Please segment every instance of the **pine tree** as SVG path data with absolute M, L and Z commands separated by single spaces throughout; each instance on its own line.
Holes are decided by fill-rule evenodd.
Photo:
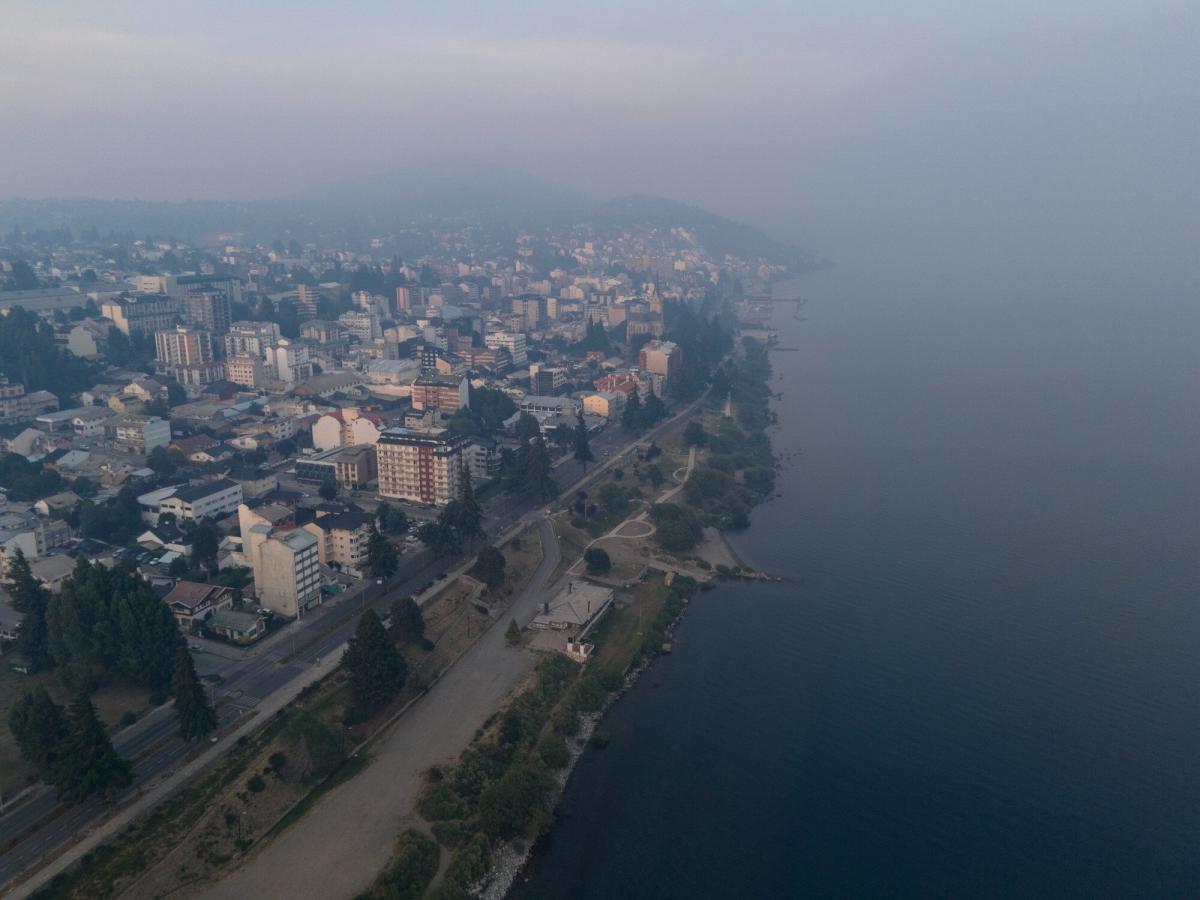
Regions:
M 506 557 L 495 547 L 490 545 L 484 547 L 480 552 L 474 565 L 470 571 L 472 576 L 482 581 L 490 588 L 495 588 L 503 583 L 506 564 Z
M 587 464 L 596 458 L 590 448 L 588 433 L 581 412 L 577 416 L 577 421 L 574 432 L 574 459 L 583 464 L 585 473 Z
M 411 596 L 396 598 L 391 607 L 391 632 L 403 643 L 413 643 L 421 640 L 424 636 L 425 625 L 421 609 Z
M 191 655 L 185 647 L 177 652 L 176 662 L 171 684 L 181 735 L 187 741 L 205 736 L 217 727 L 217 717 L 208 699 L 206 691 L 197 677 Z
M 205 564 L 215 564 L 217 559 L 220 537 L 214 524 L 207 519 L 203 519 L 196 527 L 191 537 L 192 543 L 192 565 L 196 568 L 200 568 Z
M 68 733 L 60 744 L 53 770 L 53 780 L 60 798 L 69 802 L 78 802 L 96 794 L 103 795 L 114 789 L 125 787 L 132 783 L 132 769 L 130 763 L 118 756 L 88 696 L 81 692 L 72 703 L 67 715 Z
M 622 427 L 627 431 L 633 433 L 640 433 L 643 429 L 642 406 L 638 390 L 635 388 L 628 398 L 622 412 Z
M 407 673 L 405 660 L 388 637 L 376 613 L 369 609 L 361 616 L 355 635 L 351 639 L 342 660 L 350 675 L 351 686 L 358 704 L 365 711 L 371 711 L 385 704 L 402 689 Z
M 367 557 L 367 571 L 372 578 L 388 578 L 392 576 L 398 567 L 398 555 L 394 545 L 380 533 L 372 522 L 368 534 Z
M 513 618 L 505 632 L 506 641 L 511 645 L 516 645 L 520 643 L 521 639 L 521 629 Z
M 550 456 L 543 439 L 539 437 L 523 448 L 519 465 L 521 482 L 521 494 L 538 501 L 547 501 L 557 496 L 558 488 L 552 476 L 553 466 Z
M 666 418 L 667 414 L 667 410 L 660 397 L 652 391 L 647 397 L 643 407 L 643 420 L 646 427 L 650 427 Z
M 29 562 L 18 547 L 9 568 L 9 589 L 13 607 L 24 615 L 17 641 L 17 650 L 26 660 L 34 672 L 49 668 L 54 664 L 50 653 L 47 626 L 47 609 L 49 601 L 49 594 L 32 575 Z
M 9 727 L 20 749 L 22 757 L 34 765 L 43 779 L 48 779 L 63 740 L 67 733 L 67 723 L 64 711 L 49 695 L 44 687 L 40 686 L 33 691 L 27 693 L 13 705 L 8 718 Z
M 461 468 L 460 480 L 461 484 L 460 496 L 447 506 L 445 513 L 448 524 L 456 531 L 460 541 L 468 544 L 473 540 L 484 535 L 482 525 L 483 511 L 475 496 L 469 470 L 464 463 Z

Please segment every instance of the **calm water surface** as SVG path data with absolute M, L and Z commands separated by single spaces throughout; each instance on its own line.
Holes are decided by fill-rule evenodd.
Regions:
M 676 654 L 659 661 L 606 721 L 612 744 L 585 756 L 568 788 L 560 820 L 517 898 L 724 897 L 1199 896 L 1200 884 L 1200 398 L 1200 311 L 1188 299 L 906 298 L 824 284 L 819 277 L 801 287 L 813 297 L 802 321 L 779 311 L 780 344 L 799 350 L 773 354 L 780 421 L 775 447 L 787 457 L 778 499 L 755 511 L 752 528 L 734 540 L 749 562 L 794 579 L 786 586 L 726 586 L 699 596 L 678 635 Z

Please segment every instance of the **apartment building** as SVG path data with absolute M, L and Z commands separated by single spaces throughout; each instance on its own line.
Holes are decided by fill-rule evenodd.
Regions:
M 238 321 L 230 324 L 228 333 L 223 336 L 226 356 L 230 358 L 243 355 L 256 357 L 263 360 L 267 359 L 280 340 L 281 336 L 278 324 L 274 322 Z
M 212 362 L 214 358 L 209 332 L 186 326 L 177 326 L 172 330 L 155 332 L 156 359 L 167 366 L 183 366 Z
M 380 496 L 436 505 L 444 505 L 459 496 L 461 469 L 467 438 L 441 429 L 419 429 L 391 428 L 383 431 L 375 447 Z
M 266 370 L 260 356 L 244 354 L 228 357 L 225 363 L 225 376 L 230 382 L 252 388 L 261 387 L 266 383 L 267 377 Z
M 177 300 L 164 294 L 149 294 L 130 297 L 123 297 L 104 302 L 101 306 L 101 312 L 104 318 L 111 320 L 118 330 L 127 335 L 140 332 L 153 333 L 170 330 L 178 320 Z
M 583 413 L 600 416 L 610 420 L 620 416 L 624 406 L 625 394 L 618 392 L 601 391 L 596 393 L 585 395 L 583 399 Z
M 315 521 L 303 525 L 303 529 L 317 538 L 320 563 L 326 565 L 335 564 L 356 577 L 361 577 L 366 567 L 370 529 L 372 517 L 360 511 L 348 511 L 340 514 L 319 516 Z
M 126 448 L 140 453 L 147 454 L 157 447 L 167 447 L 171 441 L 171 429 L 169 421 L 156 416 L 128 415 L 119 420 L 115 427 L 115 437 L 116 443 Z
M 0 375 L 0 421 L 7 422 L 18 422 L 26 420 L 30 417 L 30 406 L 23 384 L 10 382 L 7 376 Z
M 425 372 L 415 380 L 412 386 L 412 407 L 417 410 L 435 410 L 452 416 L 459 408 L 469 405 L 469 392 L 467 379 L 443 376 Z
M 208 517 L 218 517 L 237 511 L 243 499 L 242 488 L 237 482 L 222 478 L 210 482 L 180 487 L 169 496 L 160 499 L 158 511 L 160 516 L 165 513 L 173 513 L 177 521 L 196 520 Z
M 244 554 L 254 573 L 255 591 L 259 601 L 264 607 L 284 616 L 297 617 L 321 602 L 320 549 L 318 537 L 302 528 L 287 530 L 275 528 L 270 519 L 259 515 L 243 504 L 237 507 Z
M 523 367 L 528 364 L 528 360 L 525 333 L 500 331 L 488 334 L 484 339 L 485 346 L 495 349 L 502 349 L 507 350 L 515 367 Z
M 312 377 L 313 369 L 309 354 L 309 349 L 307 345 L 295 343 L 287 338 L 281 338 L 272 353 L 276 376 L 281 380 L 288 382 L 296 382 Z
M 231 309 L 229 296 L 221 289 L 193 289 L 186 293 L 183 300 L 183 312 L 185 320 L 188 324 L 207 330 L 214 334 L 222 334 L 229 330 L 231 322 Z
M 326 450 L 338 447 L 362 444 L 373 444 L 378 440 L 383 419 L 376 415 L 364 414 L 354 408 L 344 408 L 322 416 L 312 425 L 313 447 L 318 450 Z

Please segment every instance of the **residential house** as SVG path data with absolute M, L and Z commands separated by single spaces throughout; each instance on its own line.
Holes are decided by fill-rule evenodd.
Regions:
M 182 629 L 191 634 L 197 626 L 219 611 L 231 609 L 235 598 L 236 592 L 231 588 L 224 586 L 180 580 L 164 599 Z

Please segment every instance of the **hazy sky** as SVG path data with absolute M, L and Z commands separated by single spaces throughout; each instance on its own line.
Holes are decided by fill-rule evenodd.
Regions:
M 647 192 L 688 200 L 764 225 L 835 254 L 863 244 L 909 253 L 975 253 L 992 262 L 1066 259 L 1073 266 L 1116 255 L 1152 266 L 1166 253 L 1196 253 L 1200 182 L 1200 3 L 1151 0 L 876 2 L 646 2 L 571 3 L 343 2 L 70 2 L 6 0 L 0 43 L 0 196 L 84 195 L 158 198 L 266 196 L 345 175 L 375 172 L 449 156 L 488 159 L 606 193 Z

